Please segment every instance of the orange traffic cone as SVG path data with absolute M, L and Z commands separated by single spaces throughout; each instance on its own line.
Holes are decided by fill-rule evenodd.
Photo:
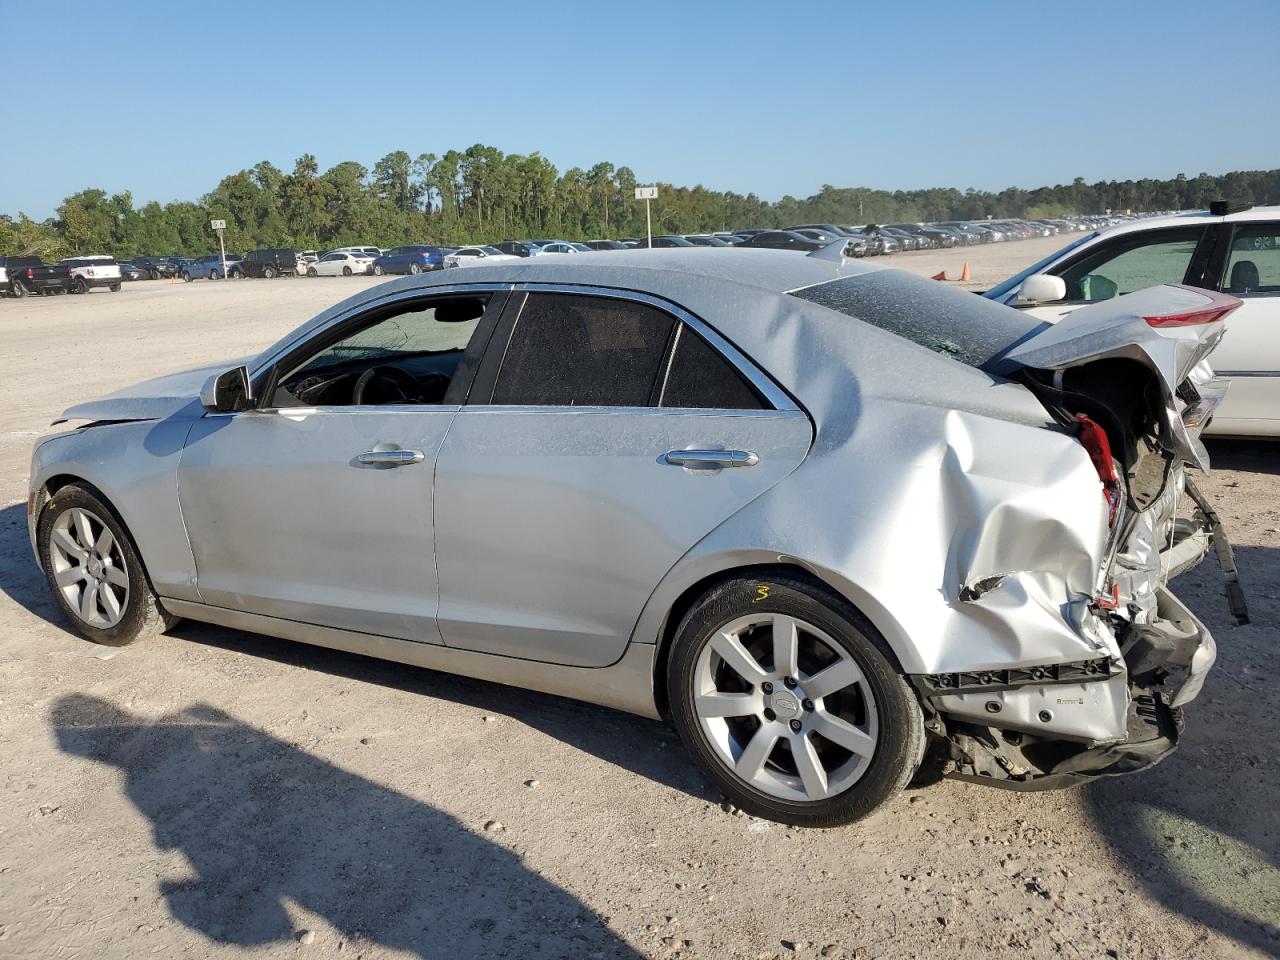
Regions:
M 945 270 L 933 276 L 930 278 L 936 281 L 945 281 L 948 279 Z
M 962 282 L 970 282 L 970 269 L 967 260 L 963 265 L 961 275 L 959 279 Z

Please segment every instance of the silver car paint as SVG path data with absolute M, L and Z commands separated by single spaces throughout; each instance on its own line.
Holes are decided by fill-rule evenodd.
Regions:
M 1025 387 L 1003 382 L 818 306 L 785 296 L 785 290 L 879 268 L 766 251 L 634 251 L 625 259 L 601 253 L 477 267 L 467 277 L 478 283 L 542 281 L 639 289 L 686 307 L 763 365 L 811 416 L 816 431 L 810 456 L 783 482 L 757 497 L 703 538 L 661 579 L 636 623 L 630 639 L 647 646 L 657 643 L 672 603 L 685 589 L 721 569 L 781 562 L 809 568 L 857 604 L 885 636 L 907 672 L 922 673 L 1068 661 L 1117 652 L 1111 632 L 1084 611 L 1105 548 L 1106 524 L 1096 474 L 1079 442 L 1050 428 L 1045 411 Z M 254 364 L 258 373 L 283 349 L 355 310 L 389 297 L 444 287 L 436 275 L 397 280 L 346 300 L 268 350 Z M 78 460 L 52 443 L 37 449 L 35 480 Z M 964 584 L 1000 576 L 999 586 L 972 603 L 957 600 Z M 587 698 L 580 669 L 562 668 L 566 694 Z M 1124 735 L 1103 715 L 1092 730 L 1100 738 Z M 132 487 L 109 482 L 102 487 L 114 498 L 132 499 Z M 521 683 L 521 661 L 511 660 L 504 681 Z M 1067 716 L 1063 729 L 1080 729 L 1078 716 Z M 635 710 L 631 696 L 615 705 Z

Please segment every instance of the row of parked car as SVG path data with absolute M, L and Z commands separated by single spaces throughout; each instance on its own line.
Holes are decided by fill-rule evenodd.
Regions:
M 184 281 L 256 278 L 411 274 L 509 259 L 647 247 L 646 238 L 602 239 L 581 242 L 546 239 L 507 239 L 494 244 L 458 247 L 433 244 L 409 244 L 387 249 L 371 246 L 354 246 L 325 251 L 262 248 L 244 255 L 215 253 L 196 258 L 141 256 L 118 262 L 110 256 L 84 256 L 47 264 L 37 257 L 0 257 L 0 292 L 22 297 L 28 294 L 83 293 L 100 286 L 117 292 L 125 281 L 180 279 Z M 843 238 L 853 256 L 860 257 L 1042 237 L 1101 228 L 1118 223 L 1123 217 L 1022 219 L 869 225 L 805 224 L 783 229 L 748 229 L 730 232 L 654 236 L 651 244 L 656 248 L 736 246 L 811 251 Z

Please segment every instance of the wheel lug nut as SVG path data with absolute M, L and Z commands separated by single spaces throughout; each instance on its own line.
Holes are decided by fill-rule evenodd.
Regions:
M 797 680 L 792 677 L 785 677 L 784 680 L 784 685 L 789 689 L 797 687 Z
M 762 685 L 762 689 L 765 694 L 772 694 L 773 690 L 773 684 L 770 682 L 764 682 Z
M 804 710 L 809 711 L 814 711 L 814 704 L 812 700 L 808 699 L 804 699 L 802 702 L 802 706 Z
M 790 720 L 790 728 L 795 732 L 800 732 L 802 725 L 800 721 L 796 719 Z

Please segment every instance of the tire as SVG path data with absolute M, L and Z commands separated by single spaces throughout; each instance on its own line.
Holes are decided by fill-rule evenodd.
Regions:
M 110 292 L 115 293 L 120 291 L 121 287 L 121 283 L 114 283 L 109 285 Z
M 312 278 L 318 277 L 318 273 L 316 268 L 312 267 L 307 269 L 307 277 Z
M 189 283 L 193 281 L 193 278 L 189 271 L 183 271 L 181 278 L 185 283 Z
M 413 275 L 418 275 L 421 271 L 421 266 L 415 262 L 410 264 L 409 269 L 409 273 Z
M 384 270 L 381 265 L 375 264 L 372 269 L 375 276 L 384 276 Z
M 18 279 L 13 279 L 11 286 L 11 295 L 19 299 L 26 297 L 29 291 L 26 288 Z
M 78 295 L 83 295 L 88 293 L 89 289 L 88 285 L 84 278 L 80 277 L 75 277 L 72 288 L 74 293 Z
M 348 277 L 352 276 L 352 269 L 348 266 L 343 268 L 343 276 Z
M 157 280 L 161 279 L 159 271 L 152 270 L 147 273 L 147 279 L 152 280 Z
M 264 268 L 263 275 L 264 279 L 273 279 L 276 275 L 274 268 L 268 266 Z
M 74 627 L 89 641 L 106 646 L 124 646 L 146 637 L 158 635 L 177 624 L 178 619 L 160 609 L 132 539 L 113 510 L 94 493 L 74 483 L 60 489 L 41 510 L 36 530 L 41 560 L 55 602 Z M 90 524 L 86 536 L 81 533 L 81 519 Z M 84 540 L 92 540 L 92 549 L 84 550 Z M 63 544 L 73 545 L 83 558 Z M 85 571 L 80 577 L 73 576 L 76 570 Z M 85 594 L 94 591 L 86 603 Z
M 230 277 L 237 280 L 243 278 L 244 275 L 242 271 L 238 269 L 232 269 L 230 273 Z
M 218 270 L 214 269 L 209 272 L 209 279 L 212 281 L 218 280 L 219 278 Z
M 666 680 L 672 719 L 683 741 L 706 777 L 740 809 L 755 816 L 799 826 L 834 827 L 867 817 L 893 799 L 909 782 L 924 756 L 925 735 L 921 708 L 884 639 L 848 602 L 821 587 L 786 573 L 756 577 L 734 577 L 720 582 L 700 598 L 682 619 L 672 643 Z M 790 624 L 796 625 L 793 666 L 775 665 L 773 633 L 786 636 Z M 793 744 L 806 755 L 805 770 L 794 760 Z M 754 679 L 731 666 L 739 662 Z M 726 644 L 727 633 L 738 639 Z

